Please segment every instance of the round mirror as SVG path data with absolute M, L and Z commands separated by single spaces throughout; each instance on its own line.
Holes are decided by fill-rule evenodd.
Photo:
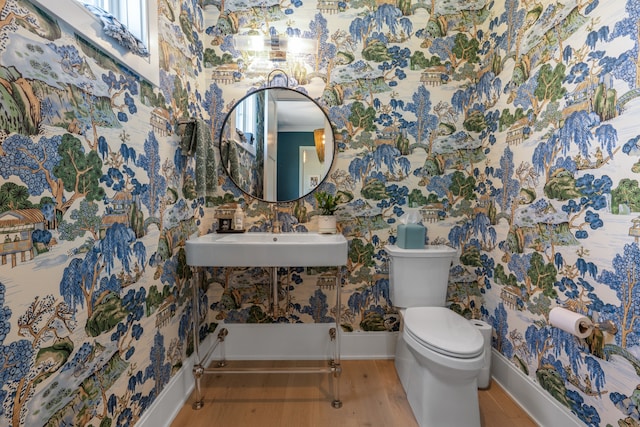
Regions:
M 296 200 L 305 196 L 315 189 L 326 177 L 332 165 L 334 156 L 334 134 L 326 113 L 312 98 L 295 90 L 282 87 L 270 87 L 257 90 L 241 99 L 231 110 L 223 122 L 219 142 L 222 163 L 231 180 L 245 193 L 252 197 L 269 202 L 283 202 Z

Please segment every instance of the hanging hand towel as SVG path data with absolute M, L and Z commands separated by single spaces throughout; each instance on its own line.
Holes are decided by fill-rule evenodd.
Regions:
M 237 183 L 241 182 L 239 174 L 239 160 L 238 155 L 237 146 L 235 142 L 231 141 L 228 145 L 228 150 L 229 168 L 232 180 Z
M 180 146 L 181 151 L 183 156 L 189 157 L 193 156 L 195 152 L 196 142 L 196 119 L 192 119 L 187 121 L 181 121 L 178 127 L 178 134 L 181 135 Z
M 217 188 L 217 172 L 215 158 L 215 152 L 211 132 L 206 122 L 201 119 L 195 119 L 193 122 L 186 125 L 184 134 L 180 143 L 180 147 L 184 155 L 193 155 L 195 152 L 195 176 L 196 192 L 199 197 L 213 197 Z

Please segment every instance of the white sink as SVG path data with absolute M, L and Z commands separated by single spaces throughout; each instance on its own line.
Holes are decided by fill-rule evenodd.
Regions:
M 191 266 L 206 266 L 223 267 L 234 266 L 241 267 L 246 266 L 267 267 L 344 266 L 347 262 L 348 247 L 346 238 L 341 234 L 297 233 L 269 233 L 257 232 L 255 233 L 221 234 L 213 233 L 187 240 L 185 247 L 187 264 Z

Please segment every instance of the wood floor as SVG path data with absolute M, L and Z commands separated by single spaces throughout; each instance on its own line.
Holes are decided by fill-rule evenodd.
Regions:
M 332 380 L 329 374 L 259 374 L 207 374 L 203 376 L 204 407 L 199 410 L 192 409 L 193 394 L 172 423 L 172 427 L 226 426 L 237 427 L 418 427 L 394 368 L 393 360 L 343 360 L 340 381 L 340 396 L 344 406 L 338 410 L 331 406 L 333 395 Z M 483 427 L 536 427 L 535 423 L 505 392 L 499 385 L 493 381 L 489 389 L 479 391 L 479 402 Z M 277 366 L 283 362 L 266 361 L 262 362 L 230 362 L 237 366 Z M 307 366 L 310 362 L 289 362 L 286 366 Z

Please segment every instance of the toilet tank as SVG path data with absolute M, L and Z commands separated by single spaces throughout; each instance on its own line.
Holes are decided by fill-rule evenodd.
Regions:
M 386 245 L 385 249 L 389 257 L 389 274 L 390 298 L 392 303 L 395 307 L 402 308 L 428 306 L 445 306 L 449 272 L 456 250 L 445 245 L 428 245 L 420 249 L 402 249 L 395 245 Z

